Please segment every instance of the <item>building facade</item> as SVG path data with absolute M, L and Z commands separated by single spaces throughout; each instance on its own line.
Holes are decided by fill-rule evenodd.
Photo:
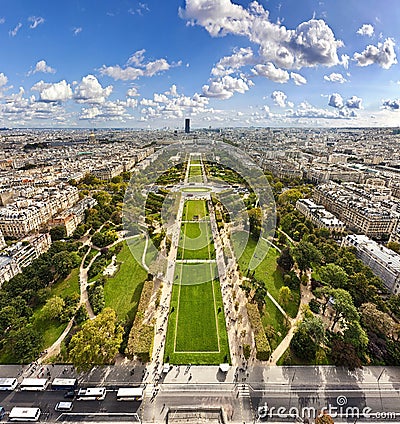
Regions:
M 379 244 L 373 240 L 364 235 L 356 235 L 348 235 L 343 239 L 342 244 L 344 246 L 353 246 L 356 250 L 356 256 L 366 265 L 370 267 L 374 274 L 382 280 L 386 288 L 393 294 L 400 294 L 400 255 L 388 248 Z

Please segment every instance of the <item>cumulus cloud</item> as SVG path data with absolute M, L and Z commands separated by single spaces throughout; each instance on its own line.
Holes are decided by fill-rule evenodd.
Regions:
M 47 84 L 41 81 L 33 86 L 31 90 L 35 90 L 39 91 L 39 100 L 43 102 L 62 102 L 72 98 L 73 93 L 70 85 L 64 80 L 60 81 L 60 82 L 52 84 Z
M 340 73 L 332 73 L 329 75 L 324 75 L 324 80 L 327 81 L 335 83 L 339 83 L 341 84 L 347 82 L 347 79 Z
M 125 66 L 121 67 L 120 65 L 110 66 L 103 65 L 100 71 L 101 75 L 105 75 L 117 80 L 134 80 L 142 76 L 151 77 L 163 71 L 169 70 L 171 67 L 180 66 L 182 62 L 172 63 L 168 63 L 166 59 L 162 58 L 157 60 L 144 63 L 144 57 L 145 49 L 136 52 L 129 58 Z
M 135 97 L 139 96 L 139 94 L 136 87 L 131 87 L 133 88 L 128 89 L 127 93 L 125 94 L 129 97 Z
M 219 79 L 210 81 L 209 84 L 202 86 L 203 95 L 206 97 L 211 97 L 221 99 L 229 99 L 237 92 L 242 94 L 249 90 L 249 89 L 253 84 L 251 81 L 243 78 L 236 78 L 226 75 Z
M 271 97 L 275 104 L 281 107 L 285 107 L 286 105 L 287 96 L 284 92 L 280 91 L 274 91 L 271 95 Z
M 110 95 L 113 89 L 112 85 L 103 88 L 95 76 L 91 75 L 86 75 L 88 76 L 83 77 L 81 83 L 79 83 L 75 89 L 74 99 L 79 103 L 100 104 L 104 103 L 109 95 Z
M 275 67 L 273 63 L 270 62 L 264 65 L 260 64 L 256 65 L 252 70 L 253 74 L 259 76 L 263 76 L 275 82 L 280 83 L 286 83 L 289 79 L 289 73 L 285 70 Z
M 228 0 L 186 0 L 185 8 L 180 10 L 180 16 L 185 19 L 192 25 L 199 25 L 205 28 L 213 37 L 222 36 L 229 34 L 245 36 L 251 42 L 259 45 L 259 55 L 262 63 L 271 62 L 279 68 L 295 69 L 319 65 L 332 66 L 340 63 L 336 50 L 344 45 L 340 40 L 336 40 L 332 29 L 322 20 L 313 19 L 302 23 L 295 29 L 288 29 L 280 23 L 274 23 L 269 20 L 269 12 L 254 0 L 247 9 Z
M 303 76 L 297 73 L 293 72 L 290 73 L 290 78 L 294 80 L 295 85 L 299 86 L 302 85 L 307 84 L 307 79 Z
M 196 93 L 191 97 L 180 94 L 174 92 L 174 94 L 156 93 L 153 95 L 153 99 L 142 99 L 139 104 L 143 107 L 141 111 L 142 117 L 141 119 L 145 121 L 156 118 L 169 119 L 181 118 L 185 116 L 195 116 L 207 112 L 213 112 L 213 110 L 208 108 L 209 99 Z
M 350 108 L 351 109 L 362 109 L 362 99 L 354 95 L 346 101 L 346 107 Z
M 28 18 L 28 21 L 31 22 L 30 28 L 33 29 L 37 28 L 37 26 L 44 23 L 45 21 L 43 17 L 40 17 L 32 16 Z
M 317 119 L 343 119 L 345 118 L 348 119 L 352 117 L 349 114 L 343 113 L 340 111 L 332 111 L 324 109 L 320 109 L 313 106 L 307 102 L 303 102 L 299 104 L 298 109 L 286 115 L 289 118 L 294 118 Z
M 400 100 L 398 99 L 394 99 L 396 100 L 384 100 L 383 102 L 383 106 L 385 109 L 394 110 L 399 110 L 400 108 Z
M 8 81 L 8 77 L 3 73 L 0 73 L 0 88 L 2 88 L 6 85 Z
M 80 33 L 81 33 L 83 29 L 81 28 L 83 27 L 74 27 L 72 30 L 74 36 L 76 36 Z
M 353 56 L 354 60 L 356 61 L 358 66 L 366 67 L 373 64 L 377 64 L 384 69 L 389 69 L 392 65 L 397 64 L 397 59 L 395 49 L 395 42 L 391 38 L 387 38 L 383 43 L 380 43 L 376 46 L 372 45 L 368 45 L 365 50 L 361 53 L 356 52 Z
M 357 30 L 357 34 L 365 36 L 372 37 L 374 33 L 374 26 L 370 24 L 364 24 Z
M 45 60 L 41 60 L 37 62 L 34 69 L 27 74 L 29 75 L 34 74 L 39 72 L 46 73 L 55 73 L 56 71 L 55 69 L 48 65 L 47 64 Z
M 15 37 L 22 26 L 22 23 L 19 23 L 14 27 L 15 28 L 9 31 L 9 35 L 12 37 Z
M 221 76 L 228 75 L 233 73 L 242 67 L 254 63 L 254 55 L 252 50 L 249 46 L 249 48 L 241 48 L 237 50 L 230 56 L 223 57 L 215 66 L 210 73 L 215 76 Z
M 342 108 L 344 104 L 343 103 L 343 99 L 341 95 L 337 93 L 333 93 L 330 97 L 329 100 L 328 105 L 335 108 Z
M 82 108 L 81 113 L 78 119 L 84 120 L 109 121 L 118 121 L 123 122 L 131 117 L 126 111 L 127 103 L 123 101 L 118 100 L 114 102 L 108 101 L 103 104 L 90 107 L 86 108 Z

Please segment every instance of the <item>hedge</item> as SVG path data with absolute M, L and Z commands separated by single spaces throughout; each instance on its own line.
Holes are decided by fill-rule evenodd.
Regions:
M 256 358 L 260 360 L 265 361 L 269 359 L 271 352 L 271 347 L 265 334 L 257 304 L 247 303 L 246 306 L 249 319 L 254 332 L 255 345 L 256 349 Z
M 135 319 L 130 332 L 126 352 L 127 356 L 131 358 L 135 355 L 145 362 L 149 361 L 151 356 L 151 352 L 154 334 L 154 327 L 143 323 L 144 316 L 150 302 L 154 287 L 153 281 L 145 281 L 142 291 Z

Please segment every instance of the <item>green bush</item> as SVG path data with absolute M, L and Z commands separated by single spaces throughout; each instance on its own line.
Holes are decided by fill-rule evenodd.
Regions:
M 255 345 L 256 349 L 256 358 L 260 360 L 266 361 L 269 359 L 271 352 L 271 348 L 265 333 L 262 323 L 258 307 L 257 304 L 247 303 L 247 311 L 250 322 L 254 332 Z
M 131 358 L 135 355 L 140 358 L 143 362 L 147 362 L 150 360 L 154 334 L 154 327 L 143 323 L 145 312 L 150 302 L 154 287 L 153 281 L 145 281 L 142 291 L 135 319 L 130 332 L 126 352 L 127 356 Z

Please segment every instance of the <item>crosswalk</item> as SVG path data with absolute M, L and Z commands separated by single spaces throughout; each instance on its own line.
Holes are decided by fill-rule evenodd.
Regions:
M 238 397 L 241 398 L 250 398 L 250 393 L 249 386 L 246 384 L 240 384 L 238 387 Z

